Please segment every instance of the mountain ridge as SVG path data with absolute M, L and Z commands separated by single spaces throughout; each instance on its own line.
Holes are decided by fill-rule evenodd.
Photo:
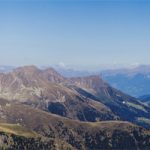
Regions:
M 18 68 L 13 71 L 6 74 L 0 74 L 0 98 L 7 99 L 16 102 L 20 102 L 32 106 L 32 107 L 44 110 L 61 116 L 82 121 L 93 121 L 91 122 L 106 120 L 124 120 L 132 122 L 149 128 L 150 126 L 147 122 L 139 121 L 140 118 L 150 119 L 149 112 L 150 114 L 150 108 L 140 103 L 137 99 L 123 93 L 117 90 L 112 87 L 106 82 L 102 80 L 99 76 L 92 75 L 92 76 L 73 78 L 66 78 L 61 75 L 51 68 L 44 70 L 39 69 L 34 66 L 27 66 Z

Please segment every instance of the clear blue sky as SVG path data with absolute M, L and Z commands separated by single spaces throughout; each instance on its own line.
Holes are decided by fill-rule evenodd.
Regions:
M 9 0 L 5 1 L 0 0 L 0 65 L 26 65 L 30 64 L 41 65 L 48 65 L 61 63 L 73 65 L 97 66 L 101 64 L 111 64 L 115 63 L 120 64 L 132 64 L 137 63 L 146 64 L 150 64 L 150 1 L 138 0 L 127 0 L 119 1 L 111 0 L 106 2 L 102 1 L 76 1 L 71 0 L 70 2 L 61 0 L 56 2 L 48 0 L 42 1 L 38 1 L 34 0 L 30 1 L 22 0 Z

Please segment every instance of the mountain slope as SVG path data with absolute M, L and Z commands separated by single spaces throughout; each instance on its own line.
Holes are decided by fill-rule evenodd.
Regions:
M 30 149 L 35 150 L 39 149 L 43 149 L 47 150 L 50 149 L 55 150 L 62 146 L 62 148 L 66 149 L 68 148 L 72 148 L 66 142 L 64 147 L 63 144 L 64 144 L 63 142 L 59 142 L 59 147 L 58 145 L 57 147 L 58 143 L 53 139 L 43 138 L 42 136 L 32 131 L 21 126 L 17 124 L 8 124 L 0 123 L 0 149 L 4 150 L 6 149 L 11 150 L 15 150 L 19 149 L 23 150 Z
M 19 102 L 30 105 L 34 108 L 38 108 L 58 115 L 73 119 L 84 121 L 90 121 L 92 122 L 106 120 L 123 120 L 132 122 L 141 125 L 145 127 L 150 128 L 149 121 L 143 121 L 146 120 L 150 120 L 150 107 L 146 106 L 138 101 L 138 100 L 119 91 L 111 87 L 98 76 L 94 76 L 75 78 L 65 78 L 59 74 L 52 68 L 44 70 L 40 70 L 34 66 L 27 66 L 15 69 L 14 71 L 7 74 L 0 74 L 0 97 L 10 100 L 10 101 Z
M 139 122 L 139 118 L 143 117 L 144 118 L 148 118 L 146 119 L 150 120 L 150 108 L 146 106 L 137 100 L 137 99 L 123 93 L 115 89 L 110 86 L 100 78 L 98 77 L 100 76 L 92 76 L 88 77 L 74 78 L 71 79 L 73 86 L 74 84 L 77 86 L 76 89 L 78 92 L 86 96 L 90 96 L 94 98 L 96 99 L 94 100 L 102 103 L 106 106 L 110 108 L 115 115 L 119 116 L 122 120 L 126 120 L 139 124 L 141 124 L 141 122 Z M 150 124 L 145 123 L 145 127 L 149 127 Z
M 73 90 L 64 85 L 69 80 L 65 78 L 60 75 L 52 69 L 40 70 L 34 66 L 28 66 L 26 67 L 18 68 L 16 69 L 12 72 L 8 74 L 0 74 L 0 97 L 3 98 L 13 101 L 17 101 L 30 105 L 35 108 L 39 108 L 43 110 L 52 112 L 53 113 L 68 117 L 69 118 L 78 119 L 82 116 L 81 120 L 85 121 L 108 120 L 113 120 L 118 118 L 117 116 L 113 114 L 111 110 L 100 102 L 99 103 L 94 101 L 89 101 L 89 98 L 87 98 L 83 97 Z M 90 113 L 94 114 L 89 119 L 89 113 Z
M 23 126 L 31 130 L 33 130 L 39 134 L 45 136 L 49 142 L 50 138 L 53 141 L 51 145 L 55 144 L 54 141 L 57 141 L 57 145 L 61 145 L 61 142 L 65 141 L 63 146 L 67 146 L 71 149 L 85 150 L 96 149 L 136 149 L 134 150 L 143 149 L 148 150 L 150 147 L 150 132 L 142 128 L 132 124 L 128 122 L 116 121 L 105 121 L 92 123 L 90 122 L 82 122 L 64 118 L 50 113 L 45 112 L 41 110 L 31 108 L 22 104 L 17 104 L 11 103 L 5 100 L 0 99 L 0 104 L 2 108 L 0 118 L 0 122 L 12 123 L 14 124 L 18 123 Z

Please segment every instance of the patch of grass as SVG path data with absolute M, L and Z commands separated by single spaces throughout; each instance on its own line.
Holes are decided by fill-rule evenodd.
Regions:
M 147 124 L 150 124 L 150 119 L 142 117 L 138 117 L 137 119 L 139 122 L 143 122 Z
M 147 112 L 143 106 L 133 103 L 129 102 L 126 102 L 127 105 L 137 109 L 141 110 L 145 112 Z
M 38 137 L 38 134 L 35 132 L 25 128 L 20 125 L 16 124 L 12 124 L 0 123 L 0 131 L 12 134 L 19 135 L 17 136 L 31 137 L 31 138 L 34 137 Z

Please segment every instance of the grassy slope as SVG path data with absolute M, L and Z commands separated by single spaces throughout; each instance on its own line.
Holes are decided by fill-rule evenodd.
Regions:
M 21 126 L 22 125 L 15 124 L 1 123 L 0 124 L 0 132 L 5 132 L 11 134 L 17 135 L 18 136 L 22 136 L 28 138 L 35 138 L 40 136 L 35 132 Z
M 150 147 L 149 143 L 150 139 L 150 135 L 149 131 L 145 130 L 142 128 L 132 124 L 128 122 L 118 121 L 105 121 L 92 123 L 90 122 L 83 122 L 72 120 L 52 114 L 20 104 L 12 104 L 8 105 L 8 103 L 4 100 L 0 100 L 0 104 L 3 110 L 3 115 L 2 113 L 3 118 L 0 118 L 0 122 L 5 122 L 14 124 L 18 123 L 25 127 L 38 133 L 48 138 L 53 139 L 57 141 L 57 145 L 60 146 L 60 141 L 64 141 L 65 146 L 68 144 L 71 148 L 71 146 L 77 149 L 91 149 L 91 145 L 96 149 L 109 148 L 107 149 L 116 148 L 133 148 L 137 149 L 141 147 L 141 146 L 145 148 Z M 12 127 L 6 126 L 4 125 L 5 128 L 12 129 Z M 13 128 L 18 128 L 18 126 L 17 126 Z
M 71 145 L 64 141 L 59 139 L 49 138 L 43 136 L 31 130 L 21 126 L 21 125 L 16 124 L 0 123 L 0 149 L 4 150 L 7 149 L 15 150 L 19 149 L 24 150 L 30 149 L 35 150 L 39 149 L 48 150 L 62 150 L 60 149 L 67 150 L 72 150 L 76 149 L 71 146 Z

